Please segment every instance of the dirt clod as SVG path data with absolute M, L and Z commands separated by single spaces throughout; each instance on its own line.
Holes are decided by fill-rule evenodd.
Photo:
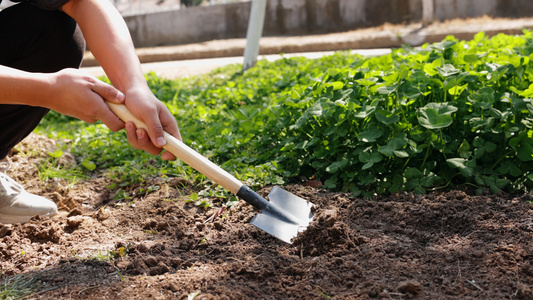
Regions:
M 422 285 L 418 282 L 414 280 L 409 280 L 401 282 L 400 282 L 397 289 L 401 292 L 404 293 L 409 293 L 413 295 L 419 295 L 422 290 Z
M 337 220 L 338 214 L 338 209 L 336 208 L 330 207 L 326 209 L 320 214 L 319 215 L 318 219 L 319 223 L 323 223 L 324 225 L 329 226 L 333 225 Z
M 110 216 L 110 212 L 106 209 L 104 208 L 100 208 L 102 209 L 99 209 L 96 215 L 96 219 L 99 221 L 103 221 L 107 220 Z
M 67 218 L 67 226 L 69 227 L 76 228 L 80 226 L 84 221 L 87 218 L 79 215 L 76 216 L 70 217 Z

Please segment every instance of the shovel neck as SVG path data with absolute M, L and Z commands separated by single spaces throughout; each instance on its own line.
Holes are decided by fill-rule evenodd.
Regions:
M 266 208 L 269 204 L 269 202 L 246 185 L 242 185 L 237 194 L 236 195 L 241 199 L 245 201 L 254 207 L 259 210 L 262 210 Z
M 243 185 L 239 190 L 237 196 L 265 214 L 267 214 L 275 218 L 280 221 L 286 222 L 292 224 L 299 224 L 299 221 L 292 216 L 288 213 L 276 205 L 272 201 L 268 201 L 261 196 L 245 185 Z

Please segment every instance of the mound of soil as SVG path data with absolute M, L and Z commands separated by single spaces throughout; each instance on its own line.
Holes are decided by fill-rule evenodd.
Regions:
M 302 185 L 288 186 L 283 188 L 316 204 L 316 214 L 310 226 L 289 245 L 276 239 L 248 224 L 256 212 L 243 201 L 224 211 L 219 208 L 201 209 L 185 201 L 188 190 L 179 179 L 162 184 L 161 189 L 126 203 L 113 203 L 105 178 L 94 178 L 75 184 L 69 184 L 60 179 L 43 182 L 38 180 L 38 165 L 46 162 L 46 152 L 54 152 L 54 141 L 32 134 L 10 158 L 13 167 L 7 174 L 17 179 L 30 191 L 48 196 L 61 207 L 60 215 L 47 220 L 36 218 L 25 224 L 0 225 L 0 264 L 3 280 L 12 279 L 21 274 L 28 278 L 37 278 L 38 289 L 31 297 L 45 299 L 266 299 L 474 299 L 533 298 L 533 196 L 508 194 L 472 196 L 460 191 L 423 195 L 401 194 L 371 199 L 355 198 L 343 193 L 334 193 Z M 73 163 L 74 157 L 66 155 L 63 163 Z M 40 153 L 28 155 L 30 149 L 44 149 Z M 269 188 L 258 192 L 266 197 Z

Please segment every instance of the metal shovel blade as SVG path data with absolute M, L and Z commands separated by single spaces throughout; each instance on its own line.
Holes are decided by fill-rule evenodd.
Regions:
M 290 244 L 292 243 L 292 239 L 305 230 L 313 219 L 313 214 L 311 210 L 313 205 L 312 203 L 297 196 L 278 187 L 274 187 L 268 195 L 269 201 L 269 205 L 261 210 L 261 213 L 257 215 L 252 219 L 251 224 L 281 240 Z

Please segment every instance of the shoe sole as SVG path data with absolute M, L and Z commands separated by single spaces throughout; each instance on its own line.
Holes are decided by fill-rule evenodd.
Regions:
M 28 222 L 33 216 L 23 216 L 9 215 L 0 213 L 0 224 L 16 224 L 20 223 L 20 224 Z M 50 217 L 58 213 L 47 213 L 39 215 L 39 217 Z

